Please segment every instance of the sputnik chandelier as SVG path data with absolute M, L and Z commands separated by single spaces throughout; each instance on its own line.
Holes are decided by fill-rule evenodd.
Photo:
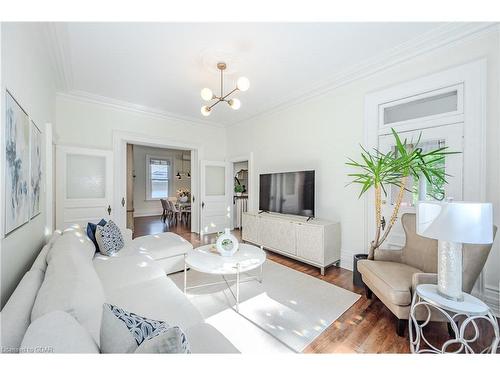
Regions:
M 226 63 L 222 62 L 217 63 L 217 67 L 220 71 L 220 96 L 216 96 L 211 89 L 207 88 L 203 88 L 201 91 L 201 97 L 206 101 L 217 100 L 210 105 L 206 105 L 201 107 L 201 112 L 203 116 L 209 116 L 213 108 L 214 107 L 221 102 L 226 102 L 232 109 L 236 110 L 240 108 L 241 104 L 240 100 L 236 98 L 228 99 L 228 97 L 236 91 L 247 91 L 250 85 L 249 81 L 246 77 L 242 77 L 238 78 L 236 86 L 233 90 L 224 95 L 223 78 L 223 74 L 226 67 Z

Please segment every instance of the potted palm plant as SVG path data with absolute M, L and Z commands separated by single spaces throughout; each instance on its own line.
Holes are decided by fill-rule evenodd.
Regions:
M 348 176 L 354 179 L 349 183 L 361 185 L 360 197 L 373 188 L 375 203 L 375 218 L 376 228 L 374 238 L 371 242 L 368 254 L 368 259 L 373 259 L 375 250 L 386 240 L 397 219 L 400 207 L 405 191 L 416 193 L 415 189 L 416 184 L 410 185 L 410 176 L 415 182 L 424 177 L 430 185 L 429 191 L 439 191 L 447 183 L 446 179 L 447 175 L 443 168 L 445 156 L 456 152 L 447 151 L 448 147 L 442 147 L 426 152 L 420 147 L 421 134 L 416 142 L 401 139 L 395 130 L 391 129 L 395 142 L 395 148 L 385 153 L 377 149 L 370 152 L 361 146 L 361 161 L 356 161 L 350 158 L 346 164 L 359 170 L 355 173 L 349 173 Z M 391 186 L 398 188 L 398 192 L 390 218 L 387 223 L 382 214 L 382 193 L 386 196 Z

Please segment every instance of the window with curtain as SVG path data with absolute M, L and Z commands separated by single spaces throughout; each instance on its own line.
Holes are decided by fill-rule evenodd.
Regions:
M 171 160 L 167 158 L 156 157 L 148 155 L 146 159 L 147 163 L 147 198 L 152 200 L 157 199 L 169 197 L 170 186 L 171 164 Z

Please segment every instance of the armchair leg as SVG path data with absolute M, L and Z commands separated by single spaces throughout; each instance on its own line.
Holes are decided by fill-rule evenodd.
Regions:
M 400 337 L 404 337 L 405 335 L 405 327 L 408 326 L 408 320 L 406 319 L 398 319 L 396 328 L 397 334 Z
M 366 298 L 368 299 L 372 299 L 373 295 L 372 292 L 366 284 L 365 286 L 365 290 Z

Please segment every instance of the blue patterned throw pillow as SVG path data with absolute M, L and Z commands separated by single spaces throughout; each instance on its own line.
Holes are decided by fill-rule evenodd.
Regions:
M 98 244 L 101 254 L 109 256 L 114 254 L 124 247 L 124 240 L 120 230 L 118 226 L 111 220 L 110 220 L 103 226 L 98 225 L 96 229 L 96 240 Z
M 97 252 L 99 251 L 99 247 L 97 242 L 96 239 L 95 234 L 97 226 L 103 226 L 106 224 L 106 220 L 102 219 L 99 221 L 100 222 L 96 224 L 89 222 L 87 226 L 87 235 L 92 242 L 94 243 L 96 251 Z
M 128 353 L 132 352 L 141 353 L 190 353 L 189 345 L 186 337 L 183 331 L 177 326 L 170 326 L 166 322 L 145 318 L 136 314 L 126 311 L 110 304 L 104 304 L 100 339 L 101 351 L 105 353 Z

